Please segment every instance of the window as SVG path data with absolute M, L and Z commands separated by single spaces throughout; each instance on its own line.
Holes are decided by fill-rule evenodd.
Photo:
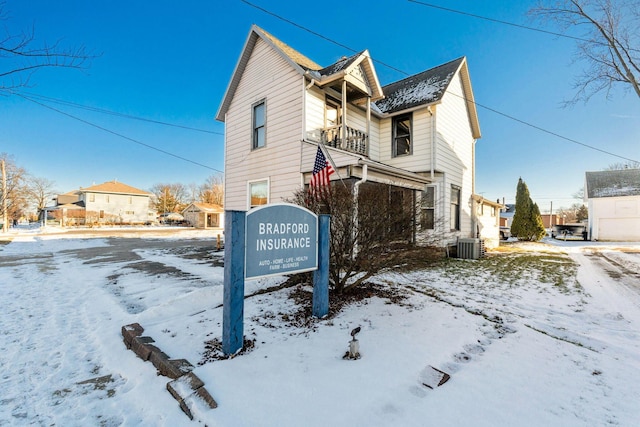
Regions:
M 105 198 L 106 203 L 109 203 L 110 201 L 110 196 L 108 195 L 106 195 Z
M 90 193 L 89 196 L 89 202 L 95 202 L 95 195 L 94 193 Z
M 249 182 L 249 208 L 267 204 L 268 202 L 269 184 L 268 180 L 264 180 L 258 181 Z
M 266 113 L 266 104 L 264 100 L 263 100 L 253 106 L 253 114 L 252 127 L 253 131 L 252 142 L 252 148 L 255 149 L 260 148 L 265 146 L 265 141 L 266 137 L 265 133 Z
M 428 186 L 422 191 L 421 204 L 421 228 L 424 230 L 431 230 L 435 229 L 435 186 Z
M 407 114 L 393 118 L 393 139 L 392 143 L 393 157 L 411 154 L 412 150 L 411 140 L 412 122 L 412 118 L 411 114 Z
M 128 201 L 129 204 L 132 204 L 133 202 L 133 197 L 131 196 L 129 196 Z
M 456 231 L 460 230 L 460 187 L 453 185 L 451 187 L 450 214 L 450 225 L 451 231 Z

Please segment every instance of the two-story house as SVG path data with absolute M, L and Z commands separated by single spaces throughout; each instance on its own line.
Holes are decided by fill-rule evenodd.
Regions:
M 379 186 L 381 199 L 420 207 L 413 225 L 416 237 L 438 235 L 443 245 L 460 237 L 478 237 L 479 229 L 474 212 L 474 144 L 481 136 L 466 58 L 461 58 L 381 87 L 372 59 L 366 50 L 324 67 L 311 60 L 258 27 L 252 26 L 216 117 L 225 124 L 225 210 L 247 210 L 257 205 L 290 199 L 295 192 L 310 182 L 318 144 L 323 144 L 337 170 L 330 179 L 351 183 L 363 182 Z
M 153 194 L 114 180 L 84 188 L 57 196 L 57 206 L 47 209 L 52 212 L 58 212 L 57 216 L 63 223 L 80 224 L 108 223 L 113 224 L 141 224 L 155 220 L 155 212 L 150 210 L 150 199 Z

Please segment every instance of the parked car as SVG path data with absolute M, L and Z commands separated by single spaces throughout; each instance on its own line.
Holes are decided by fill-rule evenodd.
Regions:
M 506 226 L 501 226 L 500 229 L 500 239 L 503 240 L 508 240 L 511 236 L 510 228 Z

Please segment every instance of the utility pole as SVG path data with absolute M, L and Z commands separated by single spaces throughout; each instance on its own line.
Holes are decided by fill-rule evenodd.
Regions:
M 8 230 L 7 194 L 6 172 L 5 165 L 5 161 L 4 159 L 0 161 L 0 166 L 2 177 L 2 207 L 3 229 L 3 233 L 6 233 Z

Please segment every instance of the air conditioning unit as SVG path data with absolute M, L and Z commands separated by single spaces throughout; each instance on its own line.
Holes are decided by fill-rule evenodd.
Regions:
M 457 245 L 457 257 L 465 259 L 478 259 L 484 256 L 485 252 L 484 243 L 484 239 L 470 238 L 459 238 Z

